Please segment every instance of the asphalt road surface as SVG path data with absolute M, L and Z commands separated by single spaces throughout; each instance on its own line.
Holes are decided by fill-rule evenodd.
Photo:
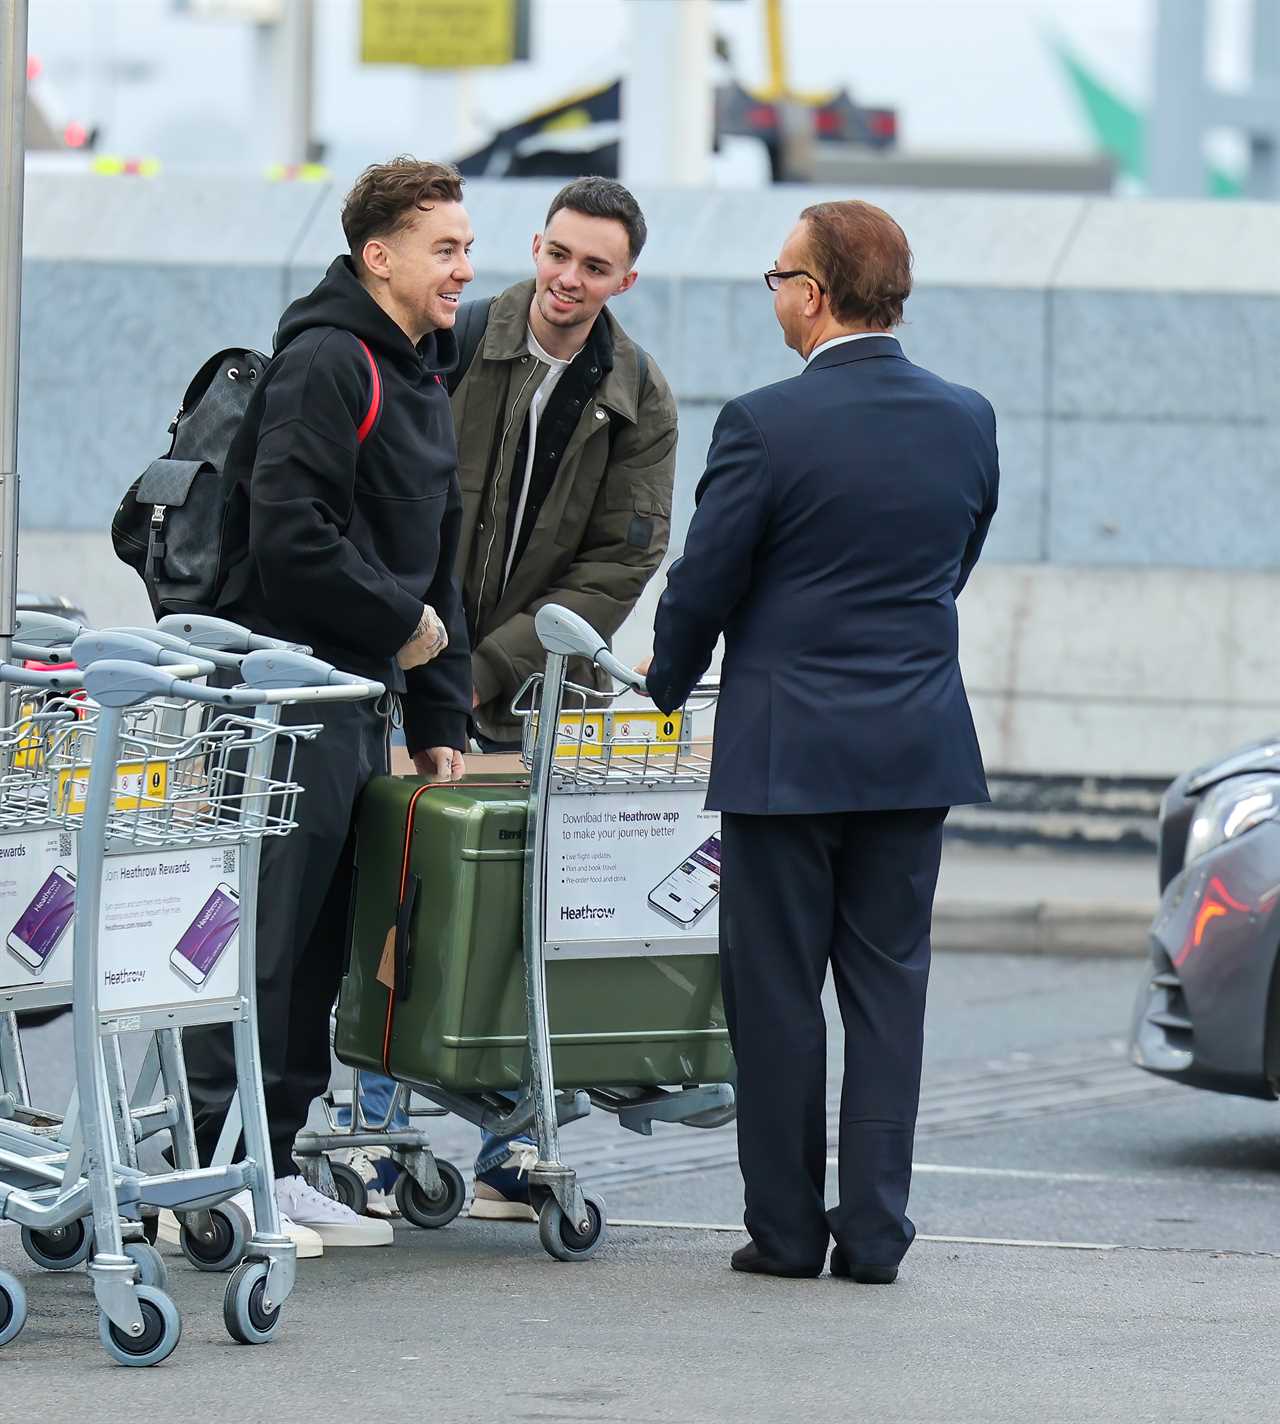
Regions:
M 1122 1045 L 1141 966 L 1134 961 L 955 955 L 936 959 L 912 1212 L 921 1235 L 893 1288 L 738 1277 L 727 1270 L 728 1253 L 743 1239 L 732 1127 L 708 1132 L 660 1126 L 645 1140 L 597 1113 L 563 1131 L 564 1156 L 608 1199 L 611 1239 L 591 1263 L 558 1265 L 541 1252 L 534 1227 L 460 1221 L 435 1234 L 399 1225 L 392 1250 L 330 1252 L 304 1264 L 278 1340 L 253 1350 L 231 1344 L 220 1325 L 221 1282 L 169 1256 L 171 1291 L 184 1313 L 184 1340 L 168 1363 L 150 1372 L 113 1368 L 96 1343 L 96 1315 L 83 1275 L 45 1276 L 27 1263 L 10 1228 L 0 1227 L 0 1262 L 24 1277 L 33 1313 L 26 1331 L 0 1354 L 0 1420 L 273 1419 L 292 1417 L 477 1420 L 784 1421 L 814 1418 L 903 1421 L 1250 1420 L 1270 1415 L 1274 1393 L 1274 1314 L 1280 1295 L 1280 1106 L 1170 1087 L 1127 1066 Z M 53 1084 L 66 1074 L 66 1030 L 56 1025 L 29 1037 L 32 1078 Z M 469 1172 L 476 1132 L 453 1118 L 430 1124 L 438 1150 Z M 839 1061 L 838 1026 L 828 1050 Z

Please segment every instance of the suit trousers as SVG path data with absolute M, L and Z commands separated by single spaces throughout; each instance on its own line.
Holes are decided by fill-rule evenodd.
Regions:
M 738 1065 L 738 1145 L 745 1190 L 745 1226 L 764 1254 L 786 1264 L 808 1267 L 822 1264 L 832 1235 L 854 1265 L 897 1266 L 915 1235 L 906 1213 L 920 1081 L 932 911 L 947 807 L 938 809 L 799 815 L 722 815 L 721 971 L 728 1026 Z M 826 1027 L 821 992 L 830 965 L 845 1033 L 844 1073 L 839 1115 L 839 1204 L 826 1211 Z
M 354 883 L 354 815 L 359 797 L 370 778 L 388 769 L 387 718 L 372 702 L 303 704 L 284 708 L 284 720 L 296 724 L 324 724 L 315 740 L 297 742 L 292 777 L 304 788 L 296 802 L 297 829 L 284 837 L 266 837 L 262 843 L 257 911 L 257 968 L 258 1024 L 266 1107 L 274 1168 L 281 1178 L 297 1171 L 292 1159 L 293 1140 L 306 1121 L 312 1099 L 326 1091 L 330 1077 L 330 1019 L 346 958 Z M 210 1163 L 237 1083 L 230 1025 L 211 1025 L 185 1029 L 183 1039 L 200 1162 Z

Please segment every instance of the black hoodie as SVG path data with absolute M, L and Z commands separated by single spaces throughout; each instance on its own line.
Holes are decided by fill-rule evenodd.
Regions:
M 404 692 L 406 738 L 411 752 L 434 746 L 465 747 L 472 688 L 469 645 L 454 568 L 461 512 L 453 423 L 443 376 L 457 361 L 452 331 L 432 331 L 416 346 L 361 285 L 347 256 L 336 259 L 318 286 L 284 312 L 275 340 L 275 353 L 228 453 L 225 476 L 228 498 L 217 612 L 260 631 L 310 645 L 318 656 Z M 415 631 L 424 602 L 434 608 L 449 632 L 449 650 L 427 665 L 403 674 L 394 657 Z M 362 445 L 357 433 L 371 406 L 373 372 L 357 337 L 367 343 L 375 359 L 382 388 L 380 414 Z

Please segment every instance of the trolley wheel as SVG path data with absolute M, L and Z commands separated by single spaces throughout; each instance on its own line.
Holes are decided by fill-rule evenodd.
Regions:
M 540 1241 L 544 1249 L 555 1259 L 568 1262 L 585 1260 L 593 1255 L 607 1235 L 607 1220 L 604 1201 L 596 1194 L 584 1193 L 589 1222 L 587 1230 L 583 1232 L 567 1219 L 559 1203 L 553 1195 L 547 1195 L 540 1208 L 538 1224 Z
M 358 1173 L 347 1164 L 330 1161 L 330 1167 L 335 1186 L 337 1200 L 360 1216 L 366 1214 L 368 1203 L 368 1193 L 366 1185 Z
M 6 1345 L 20 1333 L 27 1321 L 27 1302 L 24 1288 L 17 1278 L 6 1272 L 0 1270 L 0 1346 Z
M 188 1261 L 199 1270 L 210 1272 L 226 1272 L 236 1266 L 244 1257 L 251 1231 L 248 1218 L 240 1207 L 229 1201 L 208 1209 L 210 1225 L 207 1234 L 201 1235 L 190 1229 L 187 1220 L 183 1220 L 179 1240 L 181 1248 Z
M 140 1284 L 135 1289 L 143 1321 L 143 1332 L 137 1336 L 132 1336 L 115 1324 L 105 1312 L 99 1313 L 99 1338 L 106 1352 L 119 1364 L 131 1367 L 145 1367 L 160 1363 L 172 1353 L 181 1339 L 181 1319 L 176 1306 L 167 1294 L 155 1287 Z
M 265 1308 L 264 1299 L 269 1266 L 267 1262 L 255 1259 L 242 1262 L 229 1277 L 224 1297 L 223 1316 L 227 1331 L 236 1342 L 247 1345 L 268 1343 L 273 1337 L 280 1322 L 280 1304 L 276 1303 L 271 1309 Z
M 429 1230 L 443 1227 L 456 1218 L 465 1202 L 466 1190 L 463 1178 L 457 1167 L 444 1160 L 437 1159 L 436 1164 L 441 1183 L 440 1193 L 436 1197 L 429 1196 L 407 1170 L 402 1172 L 395 1187 L 395 1199 L 402 1216 L 416 1227 Z
M 21 1233 L 21 1242 L 26 1253 L 33 1262 L 45 1269 L 53 1271 L 69 1270 L 86 1260 L 91 1253 L 93 1245 L 93 1233 L 88 1220 L 77 1219 L 64 1226 L 45 1231 L 23 1226 Z
M 138 1269 L 137 1279 L 139 1284 L 155 1288 L 162 1291 L 167 1288 L 167 1269 L 165 1263 L 158 1250 L 144 1240 L 124 1243 L 124 1254 L 134 1261 Z

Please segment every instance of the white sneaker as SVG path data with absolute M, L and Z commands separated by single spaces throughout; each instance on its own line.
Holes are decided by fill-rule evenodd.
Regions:
M 326 1246 L 380 1246 L 393 1244 L 393 1233 L 390 1221 L 359 1216 L 349 1208 L 310 1187 L 299 1174 L 276 1180 L 276 1194 L 281 1210 L 294 1222 L 313 1231 Z
M 298 1259 L 313 1259 L 323 1255 L 323 1240 L 318 1233 L 291 1219 L 282 1207 L 281 1212 L 281 1229 L 283 1234 L 294 1242 Z M 167 1208 L 159 1212 L 157 1240 L 176 1246 L 180 1246 L 180 1222 L 176 1214 Z M 252 1231 L 255 1222 L 251 1193 L 244 1189 L 230 1199 L 246 1215 Z
M 394 1184 L 402 1170 L 392 1157 L 389 1148 L 373 1146 L 342 1150 L 331 1154 L 334 1160 L 351 1168 L 360 1177 L 366 1188 L 366 1215 L 391 1219 L 400 1217 L 401 1213 L 395 1199 Z

